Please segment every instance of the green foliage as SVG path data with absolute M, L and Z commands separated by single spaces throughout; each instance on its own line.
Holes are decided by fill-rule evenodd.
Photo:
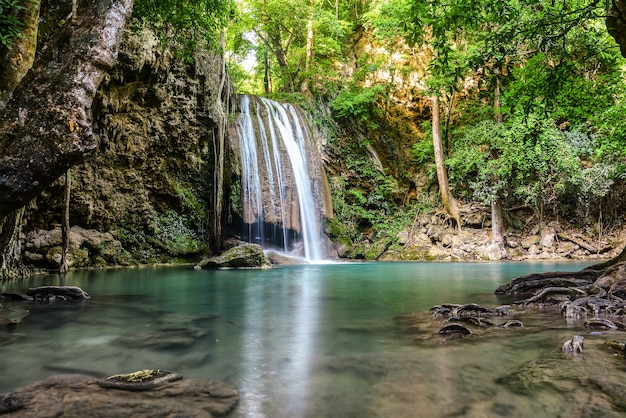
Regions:
M 454 155 L 447 162 L 451 170 L 451 182 L 455 185 L 455 189 L 472 191 L 472 195 L 465 196 L 487 204 L 497 197 L 506 199 L 511 203 L 529 203 L 535 206 L 542 215 L 545 207 L 557 212 L 558 200 L 567 194 L 576 193 L 579 187 L 582 174 L 581 162 L 566 133 L 559 131 L 551 121 L 532 116 L 526 120 L 514 120 L 507 123 L 498 123 L 486 121 L 466 130 L 463 140 L 456 144 Z
M 297 95 L 303 81 L 310 81 L 315 93 L 332 100 L 333 116 L 340 119 L 351 118 L 380 135 L 382 146 L 394 147 L 390 126 L 382 124 L 396 99 L 417 122 L 428 116 L 419 95 L 455 96 L 449 122 L 442 111 L 442 123 L 449 124 L 446 134 L 449 173 L 454 193 L 464 198 L 487 203 L 499 196 L 509 205 L 532 204 L 540 214 L 547 210 L 563 213 L 564 202 L 575 201 L 589 207 L 610 195 L 617 180 L 626 176 L 626 85 L 623 74 L 624 63 L 600 18 L 604 4 L 575 1 L 498 2 L 462 0 L 389 0 L 330 2 L 299 0 L 245 1 L 229 29 L 232 55 L 231 70 L 240 88 L 259 93 L 264 91 L 263 76 L 267 75 L 274 86 L 271 94 Z M 366 233 L 385 234 L 395 228 L 392 224 L 403 217 L 398 205 L 398 187 L 390 176 L 377 170 L 364 149 L 370 139 L 341 144 L 348 174 L 332 186 L 336 216 L 331 225 L 335 235 L 358 241 Z M 414 170 L 428 170 L 434 179 L 430 126 L 424 126 L 409 145 Z M 314 9 L 315 52 L 312 69 L 305 71 L 306 28 L 311 5 Z M 252 51 L 258 62 L 251 74 L 237 64 Z M 420 82 L 401 86 L 393 76 L 409 74 Z M 496 113 L 505 117 L 502 124 L 492 122 Z M 278 50 L 284 52 L 284 62 L 279 64 Z M 365 50 L 354 63 L 354 53 Z M 394 59 L 406 55 L 405 64 Z M 496 98 L 502 99 L 496 112 Z
M 378 122 L 385 113 L 381 106 L 381 102 L 385 102 L 388 98 L 387 93 L 387 87 L 383 85 L 378 84 L 371 87 L 360 87 L 353 85 L 349 88 L 342 91 L 334 100 L 331 105 L 337 117 L 342 118 L 350 118 L 352 117 L 366 125 L 368 129 L 375 130 L 379 128 Z
M 21 36 L 23 24 L 18 18 L 17 15 L 19 11 L 24 9 L 20 0 L 0 0 L 0 45 L 7 49 L 11 49 L 16 39 Z
M 202 43 L 214 48 L 219 45 L 220 33 L 231 11 L 233 6 L 230 0 L 199 0 L 195 1 L 177 0 L 154 1 L 148 0 L 135 0 L 133 8 L 133 17 L 144 23 L 157 28 L 165 43 L 172 37 L 183 46 L 182 56 L 191 61 L 195 49 Z
M 203 246 L 196 235 L 187 225 L 187 220 L 173 210 L 169 209 L 165 214 L 155 214 L 154 219 L 155 227 L 154 236 L 171 255 L 182 255 L 198 253 L 203 250 Z
M 368 12 L 364 15 L 363 24 L 374 36 L 377 42 L 389 49 L 393 49 L 397 42 L 399 37 L 408 37 L 417 32 L 417 29 L 408 26 L 413 22 L 407 18 L 411 14 L 410 6 L 406 0 L 389 0 L 387 1 L 377 1 Z
M 422 131 L 426 133 L 424 139 L 415 143 L 411 149 L 411 155 L 413 162 L 416 166 L 423 166 L 427 164 L 434 164 L 434 147 L 432 139 L 432 125 L 430 121 L 428 121 L 423 123 L 422 127 Z
M 180 200 L 182 206 L 185 210 L 185 212 L 190 214 L 190 220 L 196 225 L 202 225 L 207 220 L 206 203 L 199 198 L 197 193 L 192 190 L 188 187 L 185 187 L 181 184 L 175 181 L 174 186 Z
M 577 65 L 571 61 L 566 61 L 555 65 L 547 55 L 540 53 L 529 59 L 523 67 L 513 69 L 511 80 L 503 96 L 504 107 L 511 113 L 518 114 L 527 114 L 541 112 L 560 122 L 567 122 L 568 125 L 579 126 L 603 111 L 607 106 L 613 102 L 615 93 L 623 84 L 623 80 L 616 79 L 613 68 L 606 68 L 611 73 L 591 73 L 585 68 Z
M 187 219 L 170 208 L 162 214 L 153 211 L 150 225 L 144 225 L 145 220 L 131 219 L 122 220 L 118 232 L 118 237 L 124 249 L 139 263 L 149 263 L 171 262 L 173 258 L 193 256 L 205 250 L 206 245 L 202 242 L 198 232 L 194 231 L 190 226 L 191 222 Z
M 245 61 L 256 64 L 249 70 L 237 70 L 236 84 L 240 90 L 247 93 L 269 95 L 279 93 L 300 93 L 305 81 L 311 91 L 324 93 L 333 92 L 342 81 L 337 72 L 337 65 L 361 20 L 361 16 L 367 11 L 370 3 L 360 0 L 352 0 L 337 2 L 329 2 L 318 0 L 269 0 L 265 1 L 245 0 L 237 3 L 238 9 L 228 31 L 230 58 L 229 67 L 238 67 Z M 307 59 L 307 31 L 310 26 L 313 32 L 313 50 Z
M 592 166 L 584 169 L 583 168 L 580 179 L 580 189 L 581 197 L 585 200 L 595 200 L 598 198 L 602 198 L 608 195 L 615 180 L 616 170 L 615 165 L 599 162 Z
M 626 118 L 626 86 L 623 81 L 620 83 L 616 82 L 613 86 L 620 87 L 613 90 L 612 96 L 606 96 L 599 101 L 605 104 L 604 109 L 598 111 L 590 116 L 590 135 L 594 138 L 596 145 L 593 160 L 598 161 L 610 162 L 616 166 L 616 172 L 623 176 L 626 172 L 625 162 L 626 156 Z M 614 100 L 606 100 L 610 97 Z
M 330 222 L 331 235 L 339 241 L 359 242 L 363 240 L 363 235 L 372 232 L 378 236 L 395 236 L 402 226 L 406 226 L 403 214 L 406 210 L 399 207 L 397 203 L 400 192 L 399 186 L 396 179 L 379 171 L 372 162 L 364 148 L 352 145 L 346 149 L 347 154 L 346 169 L 350 174 L 344 178 L 335 178 L 331 186 L 335 216 Z

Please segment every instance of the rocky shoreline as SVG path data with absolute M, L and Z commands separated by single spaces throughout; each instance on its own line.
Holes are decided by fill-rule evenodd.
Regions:
M 538 227 L 524 234 L 509 233 L 506 242 L 507 255 L 503 258 L 494 258 L 489 252 L 490 230 L 468 228 L 458 231 L 441 221 L 439 217 L 423 215 L 414 227 L 400 232 L 394 245 L 380 243 L 373 239 L 350 247 L 340 243 L 335 243 L 335 248 L 341 260 L 394 261 L 500 261 L 569 260 L 607 260 L 617 256 L 625 241 L 622 231 L 617 231 L 600 239 L 592 239 L 582 231 L 565 227 L 557 222 L 551 222 L 542 228 Z M 126 267 L 142 265 L 122 244 L 115 232 L 104 232 L 73 226 L 70 231 L 69 260 L 71 268 L 95 268 Z M 42 271 L 56 269 L 61 258 L 61 231 L 59 227 L 52 230 L 34 230 L 22 237 L 24 263 L 32 269 Z M 230 244 L 224 253 L 212 259 L 206 258 L 186 261 L 203 268 L 219 267 L 223 265 L 229 267 L 266 267 L 272 264 L 286 264 L 294 262 L 269 253 L 269 259 L 259 256 L 259 251 L 248 246 L 241 249 L 251 261 L 232 261 L 233 257 L 244 257 L 227 253 L 238 245 Z

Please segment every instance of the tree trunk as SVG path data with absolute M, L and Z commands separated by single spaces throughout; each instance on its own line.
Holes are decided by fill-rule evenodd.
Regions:
M 456 91 L 453 89 L 449 97 L 449 101 L 446 107 L 446 117 L 444 125 L 443 134 L 443 138 L 444 160 L 450 152 L 449 137 L 449 128 L 451 120 L 452 112 L 454 104 L 456 97 Z
M 494 121 L 497 123 L 503 123 L 503 117 L 501 105 L 502 74 L 502 70 L 496 69 L 496 85 L 494 91 Z
M 444 155 L 440 125 L 440 116 L 439 97 L 435 95 L 432 98 L 432 132 L 436 169 L 441 198 L 444 208 L 455 221 L 459 230 L 461 229 L 461 225 L 460 214 L 457 203 L 450 191 L 446 169 L 444 163 Z
M 501 197 L 498 191 L 491 202 L 492 237 L 490 245 L 488 248 L 488 256 L 490 260 L 500 260 L 506 256 L 507 252 L 506 253 L 504 230 L 504 222 Z M 494 119 L 496 123 L 502 123 L 503 121 L 500 98 L 501 92 L 501 78 L 500 71 L 496 71 L 496 85 L 494 91 Z M 498 179 L 492 179 L 491 182 L 496 182 Z M 492 156 L 496 158 L 497 154 Z
M 268 34 L 268 41 L 267 46 L 274 54 L 280 70 L 282 79 L 285 84 L 286 89 L 290 92 L 294 91 L 294 77 L 289 66 L 287 58 L 287 53 L 291 40 L 291 36 L 286 42 L 287 47 L 283 48 L 279 32 L 272 34 Z
M 307 23 L 307 37 L 305 59 L 305 69 L 304 80 L 301 87 L 301 91 L 306 98 L 312 100 L 312 93 L 309 85 L 309 81 L 312 76 L 311 74 L 311 70 L 313 59 L 314 33 L 313 28 L 313 24 L 315 13 L 315 0 L 309 0 L 309 13 Z
M 0 281 L 15 279 L 22 279 L 27 277 L 30 273 L 26 267 L 22 264 L 21 249 L 19 238 L 24 210 L 24 207 L 10 213 L 0 224 Z
M 266 50 L 264 53 L 264 86 L 265 94 L 268 95 L 268 94 L 272 93 L 271 77 L 270 66 L 269 54 Z
M 23 24 L 21 37 L 17 39 L 14 45 L 3 58 L 0 68 L 0 110 L 5 107 L 14 90 L 24 76 L 31 67 L 34 61 L 37 47 L 37 42 L 40 8 L 41 0 L 32 0 L 23 3 L 25 8 L 20 13 L 19 17 Z
M 69 248 L 70 218 L 70 207 L 71 185 L 71 169 L 68 169 L 65 175 L 64 201 L 63 210 L 63 220 L 61 229 L 62 239 L 62 247 L 61 260 L 59 268 L 59 274 L 66 274 L 69 270 L 68 252 Z
M 98 147 L 99 138 L 92 128 L 91 108 L 94 96 L 107 71 L 115 64 L 119 45 L 126 20 L 131 15 L 133 0 L 103 0 L 95 2 L 80 2 L 76 24 L 61 29 L 59 35 L 43 49 L 30 70 L 15 89 L 0 120 L 0 219 L 22 207 L 58 178 L 70 167 L 84 160 L 88 154 Z
M 626 57 L 626 0 L 612 0 L 612 2 L 607 2 L 607 9 L 606 26 L 610 35 L 612 36 L 619 45 L 622 56 Z

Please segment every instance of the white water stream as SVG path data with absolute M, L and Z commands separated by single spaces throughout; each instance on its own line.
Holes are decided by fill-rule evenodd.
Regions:
M 320 212 L 319 205 L 314 196 L 312 183 L 307 166 L 307 147 L 312 146 L 308 127 L 302 119 L 293 105 L 280 103 L 264 98 L 252 101 L 249 96 L 242 96 L 241 111 L 237 123 L 242 166 L 242 193 L 244 222 L 247 226 L 247 234 L 249 241 L 259 243 L 288 253 L 302 243 L 304 259 L 309 262 L 318 262 L 324 259 L 322 250 Z M 290 243 L 290 237 L 295 234 L 295 241 Z M 268 225 L 272 226 L 268 237 Z

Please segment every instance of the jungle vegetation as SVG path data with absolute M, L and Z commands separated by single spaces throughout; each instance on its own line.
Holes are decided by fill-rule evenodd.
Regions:
M 603 228 L 620 226 L 623 212 L 622 193 L 626 171 L 626 96 L 625 61 L 606 27 L 607 4 L 582 0 L 531 1 L 363 0 L 336 1 L 306 0 L 240 1 L 228 29 L 229 69 L 239 91 L 314 103 L 327 103 L 339 124 L 359 124 L 365 139 L 343 147 L 354 180 L 337 193 L 341 201 L 336 203 L 344 234 L 358 235 L 357 230 L 389 231 L 400 217 L 409 221 L 423 206 L 442 205 L 459 226 L 463 225 L 461 205 L 472 202 L 490 207 L 495 245 L 501 245 L 507 228 L 502 212 L 521 207 L 529 209 L 535 223 L 557 218 L 583 221 L 601 235 Z M 409 133 L 410 163 L 373 170 L 364 163 L 365 148 L 373 145 L 384 154 L 384 142 L 390 131 L 405 123 L 416 126 Z M 436 198 L 418 196 L 410 206 L 402 203 L 415 172 L 425 173 L 438 185 Z M 420 107 L 424 109 L 408 118 L 397 116 Z
M 494 247 L 501 246 L 507 229 L 525 226 L 513 223 L 502 214 L 520 207 L 526 209 L 535 223 L 554 217 L 578 221 L 599 236 L 606 229 L 623 225 L 626 167 L 626 96 L 625 61 L 607 29 L 606 16 L 611 4 L 588 0 L 509 0 L 505 1 L 391 0 L 170 0 L 159 2 L 136 0 L 133 6 L 133 25 L 150 25 L 160 31 L 164 43 L 174 40 L 185 45 L 184 58 L 192 61 L 191 51 L 199 45 L 221 50 L 227 58 L 227 71 L 237 91 L 298 102 L 313 113 L 316 125 L 327 133 L 330 144 L 343 150 L 341 168 L 348 174 L 334 184 L 336 220 L 331 226 L 336 238 L 356 241 L 371 233 L 391 237 L 420 213 L 442 206 L 458 228 L 464 227 L 463 207 L 472 204 L 485 205 L 491 212 Z M 0 0 L 0 49 L 6 60 L 22 61 L 17 45 L 37 19 L 25 19 L 29 11 L 49 10 L 49 3 L 36 0 Z M 216 167 L 223 163 L 223 152 L 216 152 Z M 215 189 L 215 200 L 220 202 L 224 190 Z M 380 166 L 370 163 L 376 153 Z

